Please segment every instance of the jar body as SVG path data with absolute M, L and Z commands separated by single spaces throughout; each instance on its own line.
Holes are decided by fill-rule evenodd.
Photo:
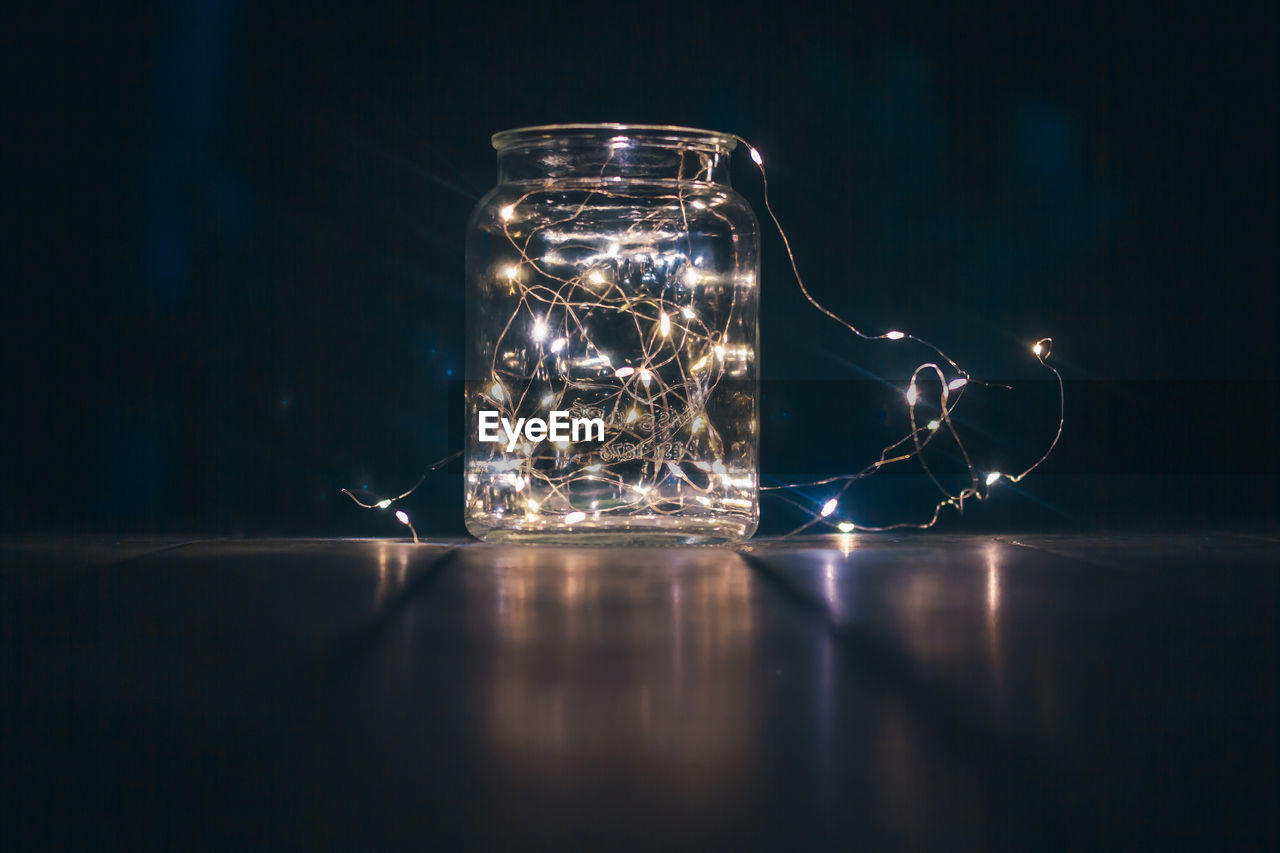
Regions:
M 758 350 L 759 230 L 753 212 L 727 184 L 729 139 L 702 131 L 614 126 L 577 126 L 508 132 L 494 137 L 500 160 L 500 184 L 476 206 L 467 234 L 467 316 L 465 518 L 471 534 L 488 541 L 662 544 L 709 544 L 739 541 L 753 534 L 758 520 Z

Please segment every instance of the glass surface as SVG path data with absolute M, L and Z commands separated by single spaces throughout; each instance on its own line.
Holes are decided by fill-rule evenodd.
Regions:
M 494 137 L 501 183 L 476 206 L 467 237 L 467 379 L 466 524 L 473 535 L 492 541 L 635 543 L 721 543 L 746 539 L 757 525 L 757 339 L 759 232 L 752 210 L 727 184 L 732 138 L 709 132 L 676 128 L 577 125 L 507 131 Z M 521 418 L 549 421 L 557 410 L 566 420 L 601 421 L 604 436 L 581 429 L 576 440 L 557 440 L 534 427 L 521 431 Z M 495 441 L 481 441 L 482 418 L 506 420 Z

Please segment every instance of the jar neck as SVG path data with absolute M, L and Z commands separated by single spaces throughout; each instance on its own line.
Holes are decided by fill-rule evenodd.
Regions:
M 493 143 L 498 152 L 498 181 L 502 183 L 565 181 L 604 182 L 689 182 L 729 184 L 730 153 L 735 140 L 722 134 L 678 128 L 609 125 L 576 126 L 520 129 L 495 134 Z

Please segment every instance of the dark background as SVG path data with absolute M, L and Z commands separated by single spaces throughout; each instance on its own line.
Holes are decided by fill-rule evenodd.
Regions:
M 1042 474 L 943 525 L 957 528 L 1275 525 L 1276 514 L 1277 40 L 1274 3 L 1208 8 L 1107 3 L 898 9 L 898 3 L 803 12 L 793 5 L 619 5 L 254 4 L 202 2 L 50 11 L 7 28 L 4 52 L 13 104 L 6 112 L 4 480 L 0 483 L 0 531 L 271 533 L 398 536 L 404 528 L 349 504 L 341 486 L 397 494 L 453 447 L 448 415 L 463 365 L 463 232 L 470 208 L 495 180 L 491 132 L 528 124 L 591 121 L 670 123 L 740 132 L 764 152 L 777 208 L 814 292 L 866 329 L 905 328 L 932 340 L 980 377 L 1011 381 L 1015 391 L 976 402 L 970 423 L 984 456 L 1006 471 L 1031 462 L 1052 430 L 1056 403 L 1027 347 L 1046 334 L 1069 386 L 1064 443 Z M 856 345 L 800 300 L 775 233 L 764 229 L 764 473 L 784 477 L 848 470 L 879 452 L 872 437 L 901 414 L 869 403 L 881 377 L 900 385 L 910 366 L 884 347 Z M 845 504 L 857 519 L 918 519 L 932 502 L 914 474 L 872 478 Z M 405 504 L 425 534 L 461 534 L 459 476 L 440 472 Z M 734 183 L 762 215 L 757 174 L 739 153 Z M 797 517 L 783 504 L 765 503 L 766 530 L 785 530 Z M 840 430 L 821 420 L 839 410 Z

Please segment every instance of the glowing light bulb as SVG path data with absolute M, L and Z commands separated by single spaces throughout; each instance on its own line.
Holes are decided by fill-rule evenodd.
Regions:
M 513 280 L 517 279 L 519 274 L 519 270 L 518 266 L 510 265 L 506 267 L 504 272 L 508 279 Z
M 633 408 L 634 409 L 629 410 L 625 418 L 625 423 L 628 424 L 632 423 L 638 418 L 638 414 L 637 410 Z
M 690 369 L 696 371 L 701 369 L 706 366 L 707 361 L 707 357 L 703 356 L 691 365 Z
M 598 270 L 593 270 L 588 274 L 588 279 L 591 283 L 599 285 L 605 283 L 605 276 Z
M 1043 345 L 1039 342 L 1034 344 L 1032 349 L 1033 353 L 1038 356 L 1042 354 L 1043 350 Z
M 505 395 L 502 386 L 498 383 L 494 383 L 489 390 L 490 390 L 490 396 L 497 400 L 502 400 Z
M 836 498 L 832 498 L 823 505 L 820 511 L 820 516 L 825 518 L 831 515 L 836 509 L 838 505 L 838 501 Z
M 957 390 L 965 386 L 968 382 L 967 378 L 960 377 L 950 381 L 948 384 L 948 390 Z
M 759 166 L 763 166 L 763 160 L 761 155 L 758 150 L 753 147 L 750 150 L 750 155 L 752 160 Z
M 547 337 L 548 329 L 544 319 L 540 317 L 535 320 L 532 331 L 532 337 L 534 341 L 539 342 L 543 341 Z
M 687 267 L 683 277 L 685 284 L 689 286 L 694 286 L 698 284 L 700 277 L 696 269 L 689 267 Z
M 514 217 L 515 209 L 515 205 L 511 204 L 503 207 L 500 210 L 500 215 L 504 221 L 509 221 Z
M 403 511 L 398 510 L 395 514 L 397 520 L 403 524 L 408 525 L 409 523 L 409 516 Z
M 837 524 L 837 529 L 842 533 L 850 533 L 854 531 L 856 527 L 856 525 L 850 522 L 841 522 Z
M 579 511 L 575 511 L 567 514 L 564 518 L 565 524 L 574 524 L 583 520 L 586 518 L 585 512 Z
M 934 419 L 927 424 L 927 428 L 931 431 L 935 431 L 940 427 L 940 423 L 938 420 Z
M 690 307 L 685 307 L 681 309 L 683 317 L 690 320 L 695 319 L 696 316 L 694 311 Z
M 1003 475 L 999 472 L 991 472 L 986 477 L 986 485 L 990 486 L 1000 480 Z
M 648 369 L 640 368 L 639 375 L 641 381 L 647 388 L 650 384 L 652 379 L 652 374 Z
M 917 387 L 913 382 L 907 390 L 905 395 L 907 403 L 912 406 L 916 405 L 918 398 L 918 391 Z
M 563 338 L 559 338 L 552 342 L 550 346 L 551 353 L 558 353 L 566 346 L 567 340 Z
M 625 378 L 631 375 L 636 371 L 631 367 L 623 367 L 615 370 L 615 376 L 618 378 Z
M 705 424 L 704 420 L 700 415 L 693 420 L 691 427 L 691 432 L 696 433 L 702 430 Z
M 904 338 L 905 334 L 900 331 L 895 330 L 885 333 L 884 337 L 890 340 L 899 340 Z
M 665 337 L 670 335 L 670 318 L 666 312 L 660 312 L 659 327 L 661 335 Z

